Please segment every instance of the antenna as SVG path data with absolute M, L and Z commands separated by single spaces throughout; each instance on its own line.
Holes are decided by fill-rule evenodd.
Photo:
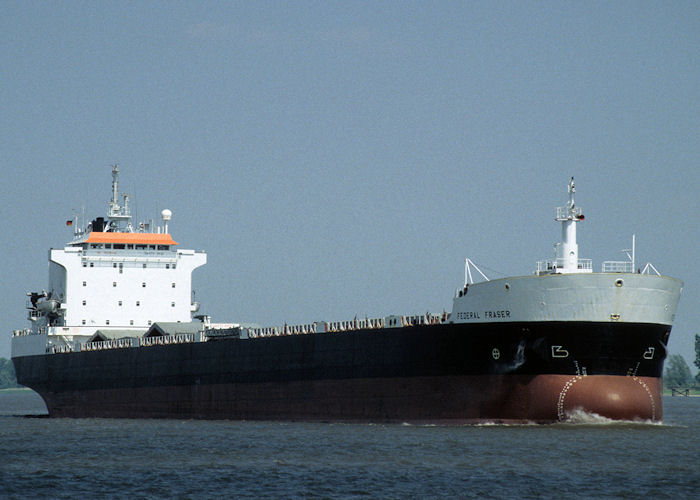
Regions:
M 168 222 L 171 220 L 172 216 L 172 211 L 168 209 L 165 209 L 161 211 L 161 215 L 164 223 L 164 233 L 168 234 Z

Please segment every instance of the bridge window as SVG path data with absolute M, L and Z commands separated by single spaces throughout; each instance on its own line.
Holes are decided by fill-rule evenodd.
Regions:
M 114 244 L 113 247 L 115 249 L 125 249 L 125 244 Z

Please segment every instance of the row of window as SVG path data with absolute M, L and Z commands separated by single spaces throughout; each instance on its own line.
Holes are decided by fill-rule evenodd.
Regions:
M 82 284 L 83 287 L 87 287 L 87 281 L 83 281 Z M 172 283 L 171 284 L 171 288 L 176 288 L 176 283 L 174 282 Z M 146 288 L 146 282 L 142 282 L 142 288 Z M 113 282 L 113 287 L 117 287 L 117 282 Z
M 124 244 L 118 243 L 112 244 L 108 243 L 104 244 L 95 243 L 91 243 L 90 246 L 91 249 L 114 249 L 121 250 L 125 249 L 130 250 L 158 250 L 165 251 L 170 250 L 170 245 L 161 245 L 133 244 Z
M 87 320 L 83 319 L 82 321 L 82 325 L 86 325 L 87 324 Z M 108 325 L 110 325 L 110 320 L 105 320 L 105 324 Z M 134 320 L 130 320 L 130 326 L 133 326 L 134 324 Z M 148 320 L 148 323 L 149 327 L 152 323 L 152 320 Z
M 82 303 L 83 307 L 87 305 L 87 301 L 83 299 Z M 118 301 L 118 306 L 122 306 L 123 305 L 123 301 L 121 300 Z M 140 305 L 140 301 L 136 301 L 135 304 L 138 308 Z M 175 302 L 171 302 L 171 307 L 175 307 Z
M 118 268 L 120 273 L 123 273 L 123 263 L 113 263 L 113 268 Z M 172 266 L 170 263 L 166 263 L 165 266 L 166 269 L 176 269 L 176 263 L 172 263 Z M 88 263 L 87 261 L 83 261 L 82 263 L 82 267 L 88 267 Z M 89 262 L 89 267 L 93 268 L 94 266 L 94 262 Z M 147 263 L 143 263 L 142 266 L 144 269 L 147 268 Z

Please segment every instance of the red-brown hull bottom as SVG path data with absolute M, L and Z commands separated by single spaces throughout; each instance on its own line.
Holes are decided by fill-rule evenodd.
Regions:
M 52 417 L 190 418 L 211 419 L 445 423 L 507 422 L 555 422 L 569 419 L 580 411 L 618 420 L 660 421 L 662 417 L 661 381 L 657 378 L 601 375 L 583 376 L 550 374 L 533 376 L 503 375 L 420 377 L 297 381 L 269 383 L 242 383 L 105 389 L 41 393 Z

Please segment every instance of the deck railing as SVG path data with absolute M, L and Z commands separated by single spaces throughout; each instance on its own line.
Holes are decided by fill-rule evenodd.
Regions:
M 602 265 L 602 273 L 634 273 L 634 265 L 632 261 L 604 261 Z
M 298 335 L 321 333 L 336 333 L 372 329 L 382 329 L 386 327 L 409 327 L 413 326 L 439 324 L 445 321 L 448 316 L 444 313 L 440 315 L 427 313 L 423 315 L 403 316 L 391 316 L 387 318 L 369 318 L 332 322 L 318 322 L 296 325 L 288 325 L 257 328 L 241 328 L 241 338 L 248 338 L 253 339 L 277 336 Z M 47 346 L 47 353 L 67 353 L 77 351 L 96 351 L 134 347 L 144 347 L 187 343 L 208 340 L 207 336 L 200 334 L 188 333 L 147 337 L 129 337 L 89 342 L 74 346 L 70 344 L 58 346 Z
M 556 269 L 561 269 L 565 267 L 565 260 L 562 258 L 556 258 L 558 259 L 546 260 L 541 260 L 537 262 L 537 273 L 550 272 L 554 271 Z M 582 270 L 592 270 L 592 259 L 578 259 L 577 264 L 577 269 Z

